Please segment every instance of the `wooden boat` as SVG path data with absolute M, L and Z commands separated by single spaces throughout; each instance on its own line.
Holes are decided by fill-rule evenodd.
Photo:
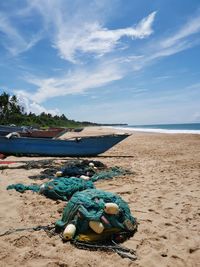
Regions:
M 25 129 L 29 129 L 32 127 L 21 126 L 7 125 L 0 125 L 0 130 L 2 130 L 3 132 L 3 130 L 11 132 L 24 131 Z
M 60 129 L 56 129 L 48 130 L 50 129 L 44 130 L 35 130 L 24 132 L 17 132 L 19 133 L 21 137 L 25 137 L 42 138 L 56 138 L 63 134 L 67 132 L 69 130 L 62 128 L 58 128 Z
M 70 132 L 81 132 L 84 128 L 61 128 L 63 129 L 64 129 Z M 62 129 L 59 127 L 52 127 L 48 128 L 48 130 L 55 130 Z
M 52 139 L 42 138 L 36 138 L 16 137 L 14 136 L 10 138 L 4 137 L 0 137 L 0 152 L 7 155 L 29 155 L 52 156 L 95 156 L 102 153 L 106 151 L 129 136 L 129 134 L 114 134 L 110 135 L 92 136 L 84 137 L 72 138 L 65 140 Z
M 8 133 L 13 132 L 26 132 L 26 131 L 34 129 L 32 127 L 24 126 L 16 126 L 4 125 L 0 125 L 0 132 L 4 133 L 2 132 L 4 132 L 8 134 Z
M 32 127 L 26 126 L 15 126 L 11 125 L 13 126 L 7 125 L 0 125 L 0 136 L 5 136 L 10 133 L 13 132 L 24 133 L 25 135 L 25 133 L 34 131 L 35 130 L 39 130 L 37 129 Z
M 24 127 L 10 126 L 6 126 L 0 125 L 0 136 L 5 136 L 12 132 L 16 132 L 19 133 L 20 136 L 24 137 L 43 138 L 56 138 L 69 131 L 71 132 L 72 131 L 79 132 L 84 129 L 83 128 L 79 128 L 75 129 L 71 128 L 63 128 L 59 127 L 55 128 L 49 128 L 46 130 L 34 129 L 30 127 Z

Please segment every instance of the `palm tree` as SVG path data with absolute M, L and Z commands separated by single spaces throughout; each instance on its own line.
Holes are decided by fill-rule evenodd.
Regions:
M 9 101 L 10 95 L 4 92 L 0 95 L 0 121 L 2 124 L 6 123 L 9 112 L 10 107 L 10 103 Z

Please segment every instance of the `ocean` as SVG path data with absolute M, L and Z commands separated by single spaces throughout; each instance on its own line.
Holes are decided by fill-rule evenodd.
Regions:
M 200 134 L 200 123 L 186 123 L 182 124 L 165 124 L 147 125 L 135 125 L 119 126 L 115 126 L 112 128 L 119 129 L 120 129 L 132 131 L 153 132 L 158 133 L 175 133 L 194 134 Z

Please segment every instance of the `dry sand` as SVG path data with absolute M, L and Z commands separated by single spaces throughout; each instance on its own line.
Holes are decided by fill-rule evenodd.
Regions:
M 97 182 L 95 187 L 117 193 L 128 202 L 133 215 L 137 217 L 139 224 L 138 232 L 130 239 L 123 244 L 137 251 L 138 259 L 134 262 L 122 258 L 116 254 L 109 252 L 79 250 L 68 243 L 62 243 L 60 236 L 48 237 L 44 231 L 34 232 L 19 232 L 6 236 L 0 237 L 0 266 L 46 266 L 50 267 L 61 266 L 149 266 L 199 266 L 200 260 L 200 210 L 199 206 L 200 190 L 200 135 L 134 133 L 134 134 L 99 157 L 91 159 L 102 161 L 110 167 L 115 165 L 130 169 L 134 174 L 115 178 L 111 180 Z M 0 234 L 11 228 L 20 228 L 50 224 L 59 219 L 65 203 L 48 199 L 43 196 L 28 191 L 23 194 L 10 190 L 6 190 L 7 185 L 18 182 L 29 184 L 33 182 L 27 176 L 41 173 L 39 169 L 26 170 L 20 169 L 8 169 L 0 171 Z M 80 134 L 104 133 L 105 129 L 89 128 Z M 23 158 L 9 157 L 5 160 L 33 160 L 34 158 Z

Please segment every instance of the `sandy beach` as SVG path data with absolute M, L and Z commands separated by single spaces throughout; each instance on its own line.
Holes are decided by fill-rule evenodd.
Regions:
M 128 138 L 100 156 L 91 159 L 103 161 L 108 167 L 117 166 L 131 170 L 132 174 L 117 177 L 110 180 L 96 182 L 96 188 L 119 194 L 129 204 L 132 214 L 137 218 L 139 223 L 138 232 L 130 239 L 124 242 L 124 246 L 136 250 L 138 259 L 134 262 L 127 259 L 123 259 L 118 255 L 111 252 L 79 250 L 69 243 L 63 243 L 59 236 L 49 237 L 43 230 L 34 232 L 24 231 L 0 237 L 0 266 L 52 267 L 83 266 L 141 266 L 145 267 L 162 266 L 199 266 L 200 258 L 200 135 L 180 134 L 135 133 Z M 65 203 L 61 201 L 54 201 L 36 193 L 28 191 L 22 194 L 12 190 L 7 191 L 6 187 L 11 184 L 16 183 L 30 184 L 34 182 L 41 184 L 40 180 L 34 181 L 27 176 L 39 174 L 42 169 L 34 169 L 26 170 L 13 168 L 11 164 L 9 169 L 0 170 L 0 234 L 10 229 L 28 227 L 51 224 L 61 217 L 62 211 Z M 115 130 L 100 128 L 89 128 L 75 135 L 86 135 L 100 133 L 112 132 Z M 19 161 L 24 160 L 37 160 L 40 158 L 19 158 L 11 156 L 5 160 Z

